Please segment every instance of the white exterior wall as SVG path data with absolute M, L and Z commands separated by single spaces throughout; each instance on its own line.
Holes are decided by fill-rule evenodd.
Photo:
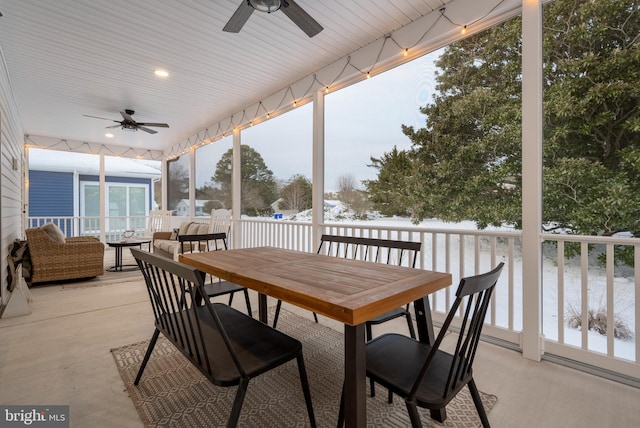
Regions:
M 8 299 L 7 282 L 7 257 L 10 244 L 17 238 L 21 238 L 23 234 L 22 225 L 22 201 L 25 200 L 23 184 L 26 178 L 26 163 L 24 149 L 23 133 L 18 111 L 11 88 L 3 53 L 0 48 L 0 191 L 0 236 L 1 240 L 0 255 L 0 306 L 4 305 Z

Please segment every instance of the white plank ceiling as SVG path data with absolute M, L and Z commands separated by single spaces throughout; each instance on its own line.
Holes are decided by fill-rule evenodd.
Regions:
M 255 11 L 239 34 L 223 32 L 222 28 L 243 0 L 12 0 L 0 2 L 0 46 L 4 55 L 25 134 L 101 144 L 112 144 L 156 150 L 163 150 L 304 77 L 401 28 L 453 2 L 476 6 L 482 2 L 486 11 L 497 4 L 495 0 L 298 0 L 298 4 L 324 27 L 324 31 L 312 38 L 308 37 L 281 12 L 268 14 Z M 153 135 L 142 132 L 127 132 L 116 127 L 113 140 L 105 137 L 105 127 L 115 123 L 82 116 L 90 115 L 121 120 L 119 110 L 135 109 L 134 119 L 144 122 L 166 122 L 171 126 Z M 160 80 L 152 73 L 156 69 L 168 70 L 170 77 Z

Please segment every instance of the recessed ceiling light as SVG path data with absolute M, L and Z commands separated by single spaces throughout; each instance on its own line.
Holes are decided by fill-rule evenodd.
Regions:
M 115 135 L 111 133 L 107 133 L 106 132 L 105 137 L 109 138 L 113 138 L 114 136 Z
M 169 73 L 167 71 L 158 69 L 156 70 L 154 70 L 154 74 L 159 77 L 168 77 L 169 75 Z

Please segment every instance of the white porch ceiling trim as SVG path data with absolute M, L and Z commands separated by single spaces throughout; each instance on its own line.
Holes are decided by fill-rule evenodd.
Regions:
M 335 91 L 368 78 L 368 73 L 376 75 L 417 58 L 463 38 L 475 34 L 521 13 L 522 0 L 497 0 L 493 7 L 463 0 L 453 0 L 441 8 L 416 20 L 313 73 L 225 118 L 219 119 L 206 128 L 191 136 L 184 141 L 176 143 L 163 153 L 166 159 L 176 158 L 194 148 L 209 144 L 228 136 L 235 130 L 240 130 L 265 121 L 312 101 L 313 95 L 316 91 Z

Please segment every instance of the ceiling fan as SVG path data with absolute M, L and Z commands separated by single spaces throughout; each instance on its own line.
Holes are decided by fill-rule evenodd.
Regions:
M 229 32 L 238 33 L 250 17 L 254 10 L 269 13 L 280 10 L 311 38 L 323 30 L 323 27 L 299 6 L 294 0 L 242 0 L 241 4 L 224 27 L 222 31 Z
M 127 109 L 120 112 L 124 120 L 120 121 L 111 119 L 88 115 L 83 116 L 94 118 L 113 121 L 118 123 L 118 125 L 108 126 L 105 128 L 113 128 L 120 127 L 124 130 L 132 131 L 136 131 L 139 129 L 151 134 L 158 133 L 154 130 L 147 127 L 160 127 L 169 128 L 169 125 L 165 123 L 136 122 L 131 116 L 136 112 L 133 110 Z

